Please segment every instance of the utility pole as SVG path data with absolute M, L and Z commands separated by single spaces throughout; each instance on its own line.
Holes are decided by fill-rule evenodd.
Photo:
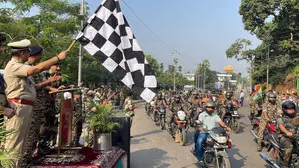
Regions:
M 195 74 L 194 75 L 195 85 L 196 91 L 198 91 L 197 84 L 197 65 L 199 64 L 196 64 Z
M 204 67 L 204 73 L 203 86 L 203 90 L 205 90 L 205 86 L 206 78 L 206 67 Z
M 268 44 L 268 48 L 267 61 L 267 92 L 269 89 L 269 57 L 270 51 L 270 47 Z
M 81 79 L 82 79 L 81 74 L 82 76 L 82 46 L 80 43 L 79 48 L 79 54 L 78 69 L 78 86 L 79 88 L 82 84 Z M 81 30 L 83 27 L 84 21 L 85 9 L 84 11 L 85 0 L 81 0 L 80 8 L 80 12 L 79 17 L 81 20 Z
M 176 76 L 176 72 L 178 60 L 178 55 L 180 54 L 176 51 L 172 53 L 174 57 L 174 80 L 173 78 L 174 81 L 173 86 L 173 90 L 176 91 L 176 78 L 175 80 Z

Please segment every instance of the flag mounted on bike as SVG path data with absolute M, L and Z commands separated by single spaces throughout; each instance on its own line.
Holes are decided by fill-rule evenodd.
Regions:
M 119 0 L 103 0 L 99 7 L 95 12 L 88 20 L 82 31 L 78 34 L 77 39 L 82 45 L 87 52 L 99 60 L 105 68 L 115 75 L 127 86 L 135 92 L 142 98 L 148 102 L 153 99 L 157 92 L 157 81 L 155 75 L 144 55 L 127 21 L 120 8 Z

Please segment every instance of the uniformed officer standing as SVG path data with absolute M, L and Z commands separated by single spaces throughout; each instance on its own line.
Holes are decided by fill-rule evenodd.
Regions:
M 30 49 L 29 51 L 29 47 L 31 43 L 28 39 L 23 40 L 7 44 L 12 48 L 12 59 L 8 63 L 5 68 L 4 72 L 5 74 L 4 78 L 7 86 L 6 91 L 8 100 L 16 104 L 16 115 L 10 119 L 7 119 L 5 124 L 6 130 L 15 130 L 15 133 L 7 137 L 5 144 L 5 149 L 8 150 L 13 149 L 19 153 L 19 160 L 15 162 L 17 167 L 27 167 L 22 162 L 23 153 L 27 143 L 29 132 L 29 125 L 31 121 L 32 111 L 34 102 L 36 99 L 36 92 L 33 81 L 28 77 L 41 72 L 45 70 L 50 68 L 50 66 L 66 58 L 67 51 L 62 51 L 59 55 L 54 57 L 35 66 L 31 66 L 23 64 L 28 60 Z
M 74 99 L 73 103 L 74 103 L 73 107 L 74 107 L 73 111 L 74 111 L 73 115 L 72 124 L 73 128 L 72 129 L 72 142 L 74 146 L 79 146 L 79 140 L 82 133 L 83 123 L 82 108 L 81 93 L 80 91 L 76 91 L 74 94 Z
M 29 134 L 27 139 L 27 144 L 25 144 L 26 148 L 24 150 L 23 160 L 22 163 L 26 164 L 30 164 L 32 160 L 32 155 L 36 148 L 37 143 L 39 139 L 39 135 L 43 119 L 44 119 L 44 114 L 47 109 L 47 103 L 50 95 L 49 94 L 49 89 L 48 85 L 49 85 L 54 82 L 61 79 L 61 76 L 59 76 L 51 77 L 47 79 L 45 73 L 48 73 L 45 71 L 41 72 L 41 73 L 33 75 L 29 77 L 34 83 L 35 88 L 37 93 L 35 102 L 34 102 L 31 121 L 29 128 Z M 41 47 L 37 46 L 32 46 L 28 48 L 30 49 L 30 55 L 28 61 L 24 64 L 31 66 L 33 66 L 41 60 L 42 56 L 43 49 Z

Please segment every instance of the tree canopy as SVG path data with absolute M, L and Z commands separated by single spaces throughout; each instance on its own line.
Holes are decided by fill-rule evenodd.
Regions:
M 299 49 L 298 45 L 299 35 L 299 21 L 298 17 L 299 9 L 299 1 L 295 0 L 271 0 L 267 1 L 255 0 L 242 0 L 239 11 L 243 21 L 245 30 L 247 30 L 253 34 L 263 42 L 255 49 L 249 49 L 244 46 L 250 46 L 251 42 L 245 39 L 240 39 L 235 41 L 226 52 L 228 58 L 235 58 L 238 60 L 247 60 L 248 62 L 252 61 L 253 65 L 253 74 L 252 76 L 255 83 L 265 82 L 267 65 L 269 61 L 270 83 L 275 84 L 286 75 L 296 68 L 298 63 L 298 53 Z M 269 59 L 267 58 L 269 53 Z

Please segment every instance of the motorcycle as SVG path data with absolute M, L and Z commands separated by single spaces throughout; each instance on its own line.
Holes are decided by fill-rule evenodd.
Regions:
M 226 124 L 236 133 L 238 133 L 240 130 L 240 124 L 238 118 L 239 120 L 240 116 L 238 113 L 237 109 L 238 107 L 233 105 L 232 103 L 231 103 L 227 105 L 226 114 L 225 114 L 223 119 Z
M 271 147 L 270 152 L 271 156 L 269 158 L 268 155 L 266 153 L 262 152 L 260 155 L 267 163 L 273 167 L 278 168 L 282 167 L 281 161 L 283 160 L 284 156 L 284 150 L 285 150 L 279 141 L 278 135 L 275 133 L 273 133 L 269 138 L 270 144 L 271 142 Z M 294 131 L 292 131 L 293 135 L 296 135 L 292 137 L 293 141 L 293 150 L 289 164 L 288 168 L 298 168 L 299 166 L 299 139 L 298 130 Z
M 204 150 L 203 156 L 203 160 L 206 167 L 226 168 L 231 168 L 229 158 L 227 151 L 229 149 L 233 146 L 230 139 L 230 135 L 226 133 L 226 131 L 221 127 L 216 127 L 211 130 L 208 131 L 209 136 L 208 136 L 206 141 L 203 146 Z M 199 120 L 195 122 L 199 123 Z
M 275 134 L 277 130 L 276 127 L 276 120 L 271 121 L 273 122 L 268 122 L 266 126 L 266 128 L 264 132 L 262 143 L 262 145 L 267 146 L 269 150 L 270 146 L 271 148 L 270 144 L 271 145 L 270 141 L 270 137 L 273 136 L 274 132 Z M 257 135 L 259 131 L 260 119 L 261 118 L 254 118 L 253 124 L 253 128 L 250 131 L 250 132 L 253 136 L 255 140 L 256 141 L 257 141 L 258 137 Z
M 170 135 L 174 138 L 177 138 L 175 137 L 176 135 L 178 136 L 180 145 L 183 146 L 186 144 L 187 140 L 187 132 L 188 128 L 187 124 L 186 113 L 183 111 L 179 111 L 175 114 L 173 122 L 172 121 L 170 127 L 169 131 Z
M 151 101 L 148 106 L 146 112 L 147 115 L 150 116 L 151 116 L 152 112 L 153 114 L 154 106 L 154 101 Z
M 159 126 L 160 124 L 161 129 L 164 130 L 165 128 L 165 124 L 166 120 L 165 122 L 166 108 L 165 109 L 164 105 L 160 105 L 160 107 L 158 107 L 158 110 L 156 114 L 157 114 L 156 122 L 156 126 L 157 125 Z

